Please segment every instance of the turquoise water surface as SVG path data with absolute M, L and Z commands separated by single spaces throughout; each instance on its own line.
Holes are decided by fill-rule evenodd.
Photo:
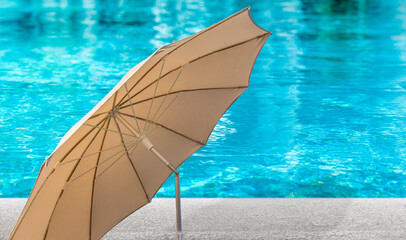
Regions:
M 180 168 L 182 197 L 406 197 L 406 0 L 277 0 L 236 1 L 158 0 L 154 1 L 100 0 L 0 0 L 0 197 L 28 197 L 42 162 L 51 153 L 67 130 L 104 97 L 129 69 L 154 52 L 156 48 L 195 33 L 250 5 L 253 18 L 260 26 L 273 32 L 258 58 L 251 77 L 251 87 L 243 94 L 218 123 L 207 145 L 187 160 Z M 174 197 L 173 179 L 169 179 L 158 193 L 159 197 Z

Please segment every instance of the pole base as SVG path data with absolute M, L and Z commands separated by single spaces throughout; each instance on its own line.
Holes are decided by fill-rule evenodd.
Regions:
M 183 232 L 177 232 L 177 240 L 183 240 Z

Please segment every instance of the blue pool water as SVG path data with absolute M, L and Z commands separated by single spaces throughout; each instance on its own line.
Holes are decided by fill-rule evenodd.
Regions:
M 53 150 L 66 131 L 104 97 L 130 68 L 148 56 L 158 47 L 197 32 L 250 5 L 253 18 L 260 26 L 273 32 L 258 58 L 251 77 L 251 86 L 220 120 L 207 145 L 183 164 L 181 170 L 182 197 L 406 197 L 406 0 L 276 0 L 236 1 L 158 0 L 154 1 L 48 0 L 35 1 L 23 0 L 0 0 L 0 197 L 28 197 L 42 162 Z M 160 198 L 174 195 L 173 179 L 168 180 L 158 194 Z

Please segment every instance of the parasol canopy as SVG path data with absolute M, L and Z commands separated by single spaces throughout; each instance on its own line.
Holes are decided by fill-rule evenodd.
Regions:
M 99 239 L 114 226 L 133 212 L 150 202 L 167 178 L 174 172 L 178 180 L 179 175 L 176 169 L 192 154 L 206 144 L 210 134 L 220 118 L 228 108 L 248 87 L 250 75 L 257 56 L 270 33 L 254 24 L 248 7 L 224 20 L 191 36 L 160 48 L 148 58 L 130 70 L 114 88 L 86 115 L 70 129 L 62 139 L 52 154 L 43 164 L 34 187 L 20 216 L 11 234 L 9 239 Z M 180 218 L 180 201 L 178 198 L 178 233 L 181 237 Z M 179 190 L 177 183 L 177 197 Z

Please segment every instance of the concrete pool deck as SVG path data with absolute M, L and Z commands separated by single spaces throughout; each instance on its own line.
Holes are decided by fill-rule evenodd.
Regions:
M 182 220 L 185 239 L 286 239 L 395 239 L 406 239 L 406 199 L 251 199 L 192 199 L 184 198 L 182 202 Z M 175 199 L 153 199 L 152 203 L 142 208 L 116 226 L 113 230 L 104 236 L 103 240 L 112 239 L 175 239 Z M 14 199 L 0 198 L 0 240 L 7 239 L 27 199 Z

